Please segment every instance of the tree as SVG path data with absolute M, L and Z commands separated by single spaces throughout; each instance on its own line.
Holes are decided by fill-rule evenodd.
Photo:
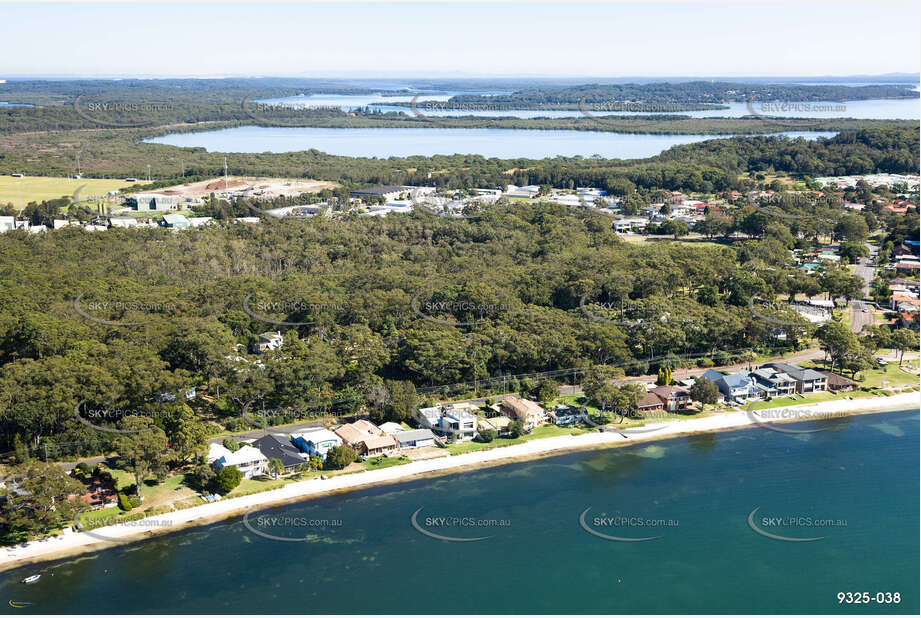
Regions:
M 670 367 L 666 367 L 659 368 L 657 377 L 656 384 L 661 386 L 666 385 L 672 384 L 672 371 Z
M 206 453 L 208 446 L 208 429 L 206 424 L 197 418 L 191 408 L 185 404 L 170 408 L 165 416 L 164 428 L 172 451 L 176 458 L 177 462 L 183 464 Z
M 237 441 L 229 437 L 222 440 L 222 445 L 230 451 L 235 452 L 240 449 L 240 445 Z
M 478 429 L 478 437 L 479 441 L 486 443 L 492 442 L 498 435 L 497 431 L 493 429 Z
M 343 469 L 358 459 L 358 453 L 354 448 L 348 445 L 342 445 L 333 447 L 328 450 L 326 459 L 324 465 L 325 468 L 334 469 Z
M 715 404 L 718 400 L 719 390 L 715 382 L 707 378 L 699 377 L 689 390 L 691 398 L 696 401 L 706 404 Z
M 68 498 L 83 493 L 83 485 L 69 476 L 57 465 L 34 461 L 14 466 L 4 480 L 8 493 L 0 511 L 0 521 L 17 535 L 24 535 L 28 538 L 49 532 L 61 523 L 74 517 L 78 503 Z
M 389 393 L 390 401 L 388 412 L 388 420 L 399 422 L 411 419 L 418 405 L 419 399 L 415 386 L 412 382 L 406 381 L 386 380 L 385 385 Z
M 508 431 L 511 438 L 517 438 L 524 434 L 525 428 L 523 422 L 519 420 L 512 420 L 508 425 Z
M 538 400 L 544 402 L 550 402 L 558 398 L 560 392 L 558 383 L 551 379 L 544 379 L 540 381 L 535 390 L 535 394 Z
M 272 475 L 273 479 L 277 479 L 280 475 L 284 473 L 285 468 L 281 460 L 277 458 L 270 458 L 267 464 L 267 468 L 268 472 Z
M 317 455 L 311 455 L 308 461 L 308 468 L 315 470 L 322 470 L 324 465 L 323 459 Z
M 233 466 L 226 466 L 217 472 L 211 481 L 211 487 L 214 492 L 221 495 L 225 495 L 231 492 L 241 483 L 243 477 L 242 472 Z
M 836 321 L 830 321 L 818 328 L 816 332 L 816 337 L 820 343 L 820 347 L 825 351 L 827 356 L 832 361 L 832 370 L 836 364 L 839 368 L 843 368 L 843 363 L 847 356 L 857 354 L 859 346 L 858 338 L 846 325 Z
M 893 332 L 890 338 L 891 346 L 900 352 L 899 365 L 901 367 L 903 361 L 904 353 L 907 351 L 918 349 L 919 345 L 919 341 L 918 334 L 908 329 L 898 329 Z
M 168 442 L 165 432 L 154 425 L 151 419 L 146 417 L 130 416 L 124 418 L 118 427 L 123 431 L 132 432 L 120 434 L 116 442 L 116 449 L 122 466 L 134 475 L 136 495 L 140 496 L 140 487 L 145 478 L 152 472 L 159 480 L 166 477 L 169 458 L 167 450 Z

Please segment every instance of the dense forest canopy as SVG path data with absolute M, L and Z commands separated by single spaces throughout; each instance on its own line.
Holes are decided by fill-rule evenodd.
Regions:
M 201 396 L 188 403 L 198 415 L 237 428 L 242 404 L 257 397 L 270 408 L 294 407 L 307 416 L 331 410 L 335 402 L 346 402 L 346 410 L 359 410 L 375 386 L 386 379 L 408 380 L 422 388 L 512 373 L 540 372 L 606 363 L 636 375 L 683 356 L 726 361 L 745 348 L 775 349 L 773 325 L 751 310 L 753 301 L 799 292 L 859 295 L 859 282 L 843 268 L 812 279 L 791 268 L 787 248 L 834 230 L 820 222 L 836 211 L 821 203 L 817 227 L 803 223 L 781 229 L 752 207 L 738 216 L 752 240 L 741 244 L 624 243 L 612 232 L 607 218 L 546 204 L 498 204 L 475 219 L 447 220 L 420 214 L 376 218 L 289 220 L 264 219 L 260 225 L 226 225 L 173 234 L 163 229 L 111 230 L 103 234 L 68 228 L 40 236 L 14 230 L 0 236 L 0 449 L 10 450 L 16 442 L 52 447 L 58 455 L 97 453 L 107 449 L 107 436 L 80 423 L 73 413 L 77 405 L 120 410 L 159 405 L 163 393 L 182 393 L 195 386 Z M 253 358 L 245 351 L 260 332 L 281 330 L 286 341 L 282 349 Z M 808 325 L 792 311 L 771 307 L 791 323 L 787 347 L 808 333 Z
M 664 105 L 722 104 L 731 102 L 764 101 L 804 102 L 825 101 L 846 101 L 888 98 L 918 98 L 920 94 L 908 85 L 868 85 L 864 86 L 824 85 L 762 84 L 696 81 L 673 83 L 592 84 L 549 88 L 530 88 L 504 95 L 481 95 L 463 94 L 452 97 L 449 102 L 460 105 L 479 104 L 507 105 L 541 109 L 552 109 L 580 104 L 639 103 Z

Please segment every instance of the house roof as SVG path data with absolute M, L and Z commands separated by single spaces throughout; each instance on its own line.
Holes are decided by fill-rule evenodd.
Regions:
M 224 455 L 222 458 L 225 465 L 235 465 L 248 463 L 263 460 L 267 460 L 267 457 L 258 449 L 248 445 L 240 447 L 237 451 L 232 452 L 228 455 Z
M 400 433 L 405 431 L 401 424 L 391 422 L 386 422 L 381 425 L 380 428 L 384 433 L 391 434 Z
M 648 391 L 666 400 L 678 397 L 688 396 L 689 392 L 685 388 L 674 385 L 665 385 L 663 386 L 658 386 Z
M 383 436 L 368 436 L 361 440 L 367 449 L 388 448 L 393 448 L 398 447 L 399 444 L 396 436 L 388 435 Z
M 270 434 L 258 439 L 252 445 L 257 448 L 268 458 L 274 458 L 279 459 L 286 468 L 298 465 L 304 463 L 304 459 L 299 455 L 299 451 L 293 446 L 287 437 L 274 434 Z
M 301 438 L 306 442 L 314 444 L 318 444 L 325 441 L 337 441 L 341 442 L 341 438 L 333 432 L 324 428 L 316 429 L 296 434 L 292 434 L 292 438 Z
M 652 392 L 648 392 L 644 398 L 640 401 L 637 407 L 641 409 L 645 408 L 654 407 L 659 407 L 663 406 L 663 401 L 659 396 Z
M 527 399 L 510 396 L 505 398 L 504 403 L 508 405 L 515 411 L 516 415 L 526 416 L 539 415 L 543 415 L 545 412 L 543 408 L 535 402 Z
M 798 381 L 822 379 L 826 377 L 817 371 L 782 362 L 773 362 L 766 365 L 782 371 Z
M 402 431 L 393 436 L 399 443 L 401 445 L 422 440 L 427 440 L 429 439 L 434 440 L 435 436 L 434 433 L 427 429 L 416 429 L 418 430 Z
M 819 373 L 823 374 L 828 378 L 827 382 L 829 387 L 852 387 L 856 385 L 854 381 L 838 374 L 825 370 L 819 370 Z
M 348 444 L 358 443 L 363 441 L 367 438 L 371 437 L 371 435 L 359 429 L 352 424 L 346 424 L 334 430 L 334 433 L 344 442 Z
M 360 431 L 370 435 L 375 435 L 380 436 L 386 434 L 378 426 L 365 419 L 360 419 L 350 424 Z

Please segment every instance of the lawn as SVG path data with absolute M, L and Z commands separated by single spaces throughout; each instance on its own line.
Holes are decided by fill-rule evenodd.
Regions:
M 381 469 L 404 464 L 410 463 L 410 459 L 404 455 L 397 457 L 387 457 L 383 456 L 373 457 L 363 462 L 363 464 L 366 470 L 372 470 Z
M 497 438 L 489 443 L 483 443 L 474 441 L 452 444 L 447 445 L 448 452 L 453 455 L 513 445 L 523 443 L 532 440 L 574 434 L 584 433 L 588 430 L 570 427 L 559 427 L 555 425 L 544 425 L 534 429 L 530 434 L 526 434 L 518 438 Z
M 97 179 L 76 179 L 52 177 L 41 177 L 27 176 L 23 178 L 16 178 L 3 174 L 0 178 L 0 206 L 11 202 L 16 208 L 22 208 L 30 202 L 37 202 L 64 197 L 72 197 L 79 187 L 80 189 L 79 199 L 83 199 L 128 187 L 137 183 L 128 183 L 120 179 L 113 180 Z

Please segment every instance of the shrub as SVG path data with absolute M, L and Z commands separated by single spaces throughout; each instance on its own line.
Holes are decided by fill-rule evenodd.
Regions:
M 242 473 L 236 467 L 230 466 L 226 466 L 216 473 L 209 485 L 213 492 L 224 495 L 229 493 L 238 486 L 242 480 Z
M 232 452 L 239 450 L 240 446 L 234 439 L 230 438 L 225 438 L 222 442 L 223 446 Z
M 127 495 L 121 491 L 117 493 L 118 505 L 120 509 L 124 511 L 128 511 L 132 510 L 133 506 Z
M 127 496 L 129 504 L 130 504 L 131 508 L 136 508 L 140 506 L 142 502 L 141 498 L 135 494 Z
M 508 430 L 510 437 L 514 438 L 518 438 L 524 434 L 524 425 L 522 421 L 518 420 L 512 420 L 508 426 Z
M 698 366 L 704 368 L 709 368 L 714 366 L 714 361 L 709 358 L 703 358 L 698 361 Z
M 356 450 L 350 446 L 346 445 L 332 447 L 329 450 L 324 464 L 324 468 L 335 469 L 342 469 L 354 462 L 358 459 L 358 454 Z
M 481 442 L 488 443 L 492 441 L 497 438 L 498 434 L 496 430 L 490 429 L 482 429 L 478 431 L 478 440 Z
M 81 462 L 76 466 L 75 470 L 84 477 L 89 477 L 93 476 L 93 469 L 91 465 L 85 462 Z

